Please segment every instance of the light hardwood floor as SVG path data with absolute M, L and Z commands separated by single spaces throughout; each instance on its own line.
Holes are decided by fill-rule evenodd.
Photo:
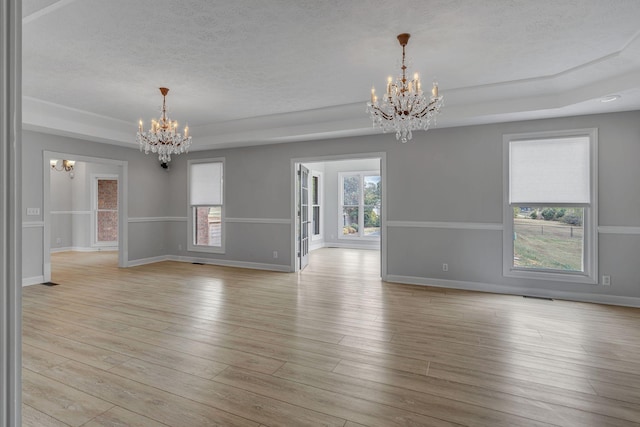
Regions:
M 379 280 L 379 252 L 325 248 L 311 253 L 311 265 L 301 274 L 279 273 L 170 262 L 118 270 L 114 253 L 53 253 L 53 287 L 37 285 L 23 289 L 23 393 L 25 426 L 262 426 L 423 426 L 460 425 L 483 426 L 557 425 L 570 426 L 636 426 L 640 421 L 640 309 L 479 293 L 386 283 Z

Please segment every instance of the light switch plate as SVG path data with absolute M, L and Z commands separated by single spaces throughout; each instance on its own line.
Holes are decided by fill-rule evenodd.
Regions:
M 27 208 L 27 215 L 30 216 L 35 216 L 40 215 L 40 208 Z

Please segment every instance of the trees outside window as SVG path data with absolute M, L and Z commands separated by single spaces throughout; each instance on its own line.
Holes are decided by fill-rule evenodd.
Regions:
M 379 172 L 346 172 L 340 174 L 341 191 L 340 196 L 340 204 L 339 237 L 344 238 L 371 238 L 378 239 L 380 235 L 381 211 L 381 178 Z

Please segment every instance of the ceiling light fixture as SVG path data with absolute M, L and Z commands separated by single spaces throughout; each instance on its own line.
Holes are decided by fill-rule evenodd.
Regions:
M 404 143 L 412 139 L 412 131 L 422 129 L 426 130 L 430 127 L 432 119 L 435 125 L 435 119 L 443 104 L 443 96 L 439 95 L 437 81 L 432 84 L 431 97 L 427 100 L 421 88 L 421 82 L 417 72 L 412 80 L 407 80 L 407 67 L 405 63 L 405 49 L 411 34 L 404 33 L 397 36 L 399 42 L 402 47 L 402 73 L 394 82 L 391 75 L 388 79 L 386 92 L 382 99 L 382 104 L 379 103 L 373 86 L 371 92 L 371 100 L 367 105 L 367 110 L 371 115 L 374 125 L 382 128 L 383 132 L 396 131 L 396 138 Z
M 74 174 L 73 170 L 74 170 L 75 161 L 63 159 L 65 160 L 50 159 L 50 165 L 53 170 L 60 171 L 64 171 L 69 172 L 70 179 L 74 179 Z
M 171 161 L 171 154 L 178 154 L 187 152 L 192 142 L 192 137 L 188 135 L 189 128 L 187 124 L 184 129 L 184 136 L 177 132 L 178 123 L 169 119 L 167 115 L 166 96 L 169 90 L 168 88 L 160 87 L 160 91 L 163 97 L 163 102 L 161 110 L 161 116 L 159 122 L 152 118 L 150 131 L 144 131 L 142 119 L 139 122 L 139 128 L 136 139 L 140 146 L 140 150 L 148 154 L 149 152 L 158 153 L 158 158 L 161 163 L 165 164 Z
M 64 171 L 69 172 L 73 170 L 74 169 L 75 161 L 71 160 L 60 160 L 52 159 L 51 158 L 50 163 L 51 168 L 57 171 Z

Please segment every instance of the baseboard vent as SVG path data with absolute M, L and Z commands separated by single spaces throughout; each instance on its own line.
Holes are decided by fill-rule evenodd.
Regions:
M 523 298 L 537 299 L 542 300 L 553 301 L 553 299 L 551 298 L 543 297 L 531 296 L 523 295 Z
M 198 262 L 192 262 L 193 265 L 204 265 L 204 263 Z
M 49 286 L 58 286 L 59 284 L 52 282 L 44 282 L 46 283 L 41 283 L 42 285 Z

